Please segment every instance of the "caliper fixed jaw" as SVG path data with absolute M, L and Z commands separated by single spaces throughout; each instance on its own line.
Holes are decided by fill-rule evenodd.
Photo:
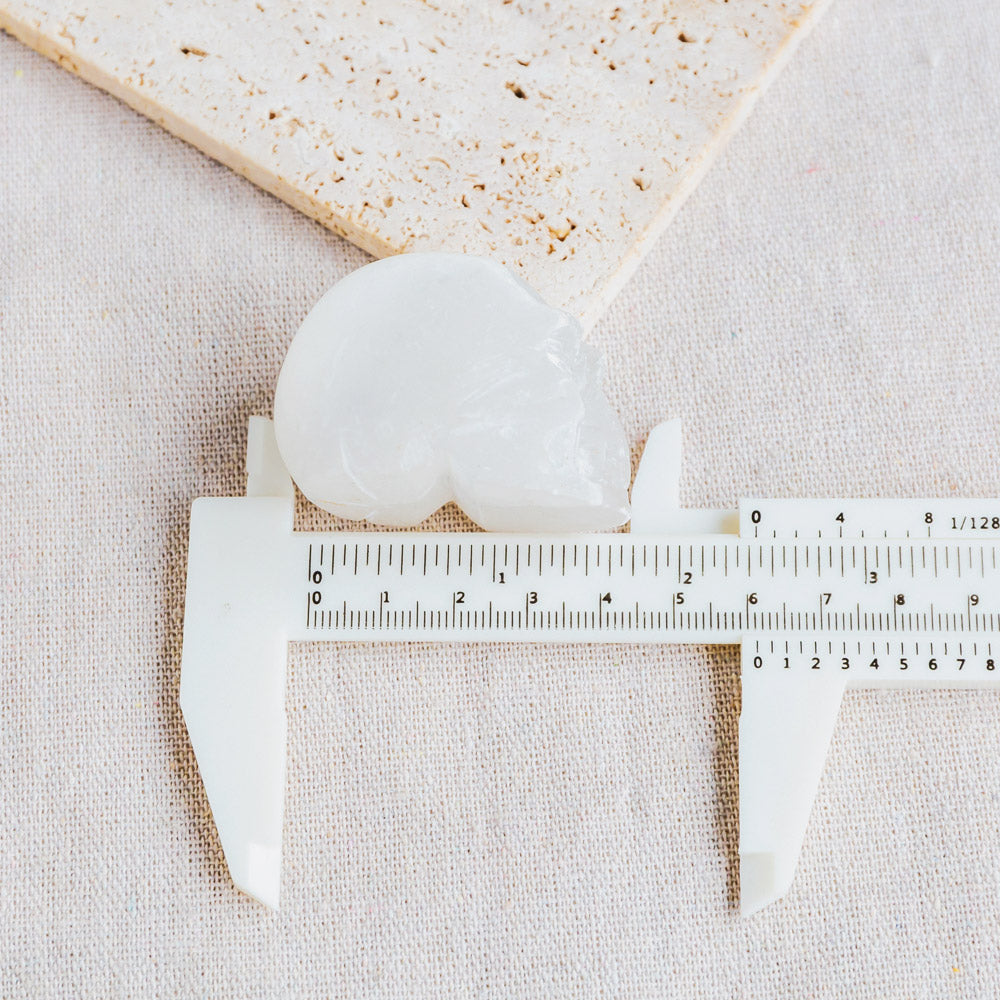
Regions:
M 292 485 L 278 459 L 269 420 L 251 418 L 248 446 L 248 495 L 242 498 L 201 498 L 192 507 L 181 670 L 180 703 L 230 872 L 237 887 L 267 905 L 277 909 L 279 898 L 286 749 L 285 694 L 289 582 L 288 552 L 294 514 Z

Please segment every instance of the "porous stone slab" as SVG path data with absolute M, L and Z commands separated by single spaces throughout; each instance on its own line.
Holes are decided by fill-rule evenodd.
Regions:
M 689 193 L 716 152 L 828 0 L 678 0 L 658 3 L 430 2 L 399 0 L 365 3 L 187 0 L 142 4 L 127 0 L 0 0 L 0 25 L 38 51 L 116 96 L 182 138 L 376 256 L 416 250 L 459 251 L 491 255 L 524 277 L 549 302 L 592 324 Z

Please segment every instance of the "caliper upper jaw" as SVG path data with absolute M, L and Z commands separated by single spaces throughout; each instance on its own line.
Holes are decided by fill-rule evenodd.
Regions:
M 738 534 L 738 510 L 688 509 L 680 507 L 680 484 L 682 468 L 682 424 L 680 418 L 660 423 L 651 431 L 642 454 L 631 493 L 631 516 L 630 533 L 635 534 L 697 535 L 708 534 Z
M 287 650 L 288 552 L 294 512 L 292 486 L 277 459 L 269 420 L 252 418 L 248 448 L 248 492 L 259 493 L 245 498 L 198 499 L 192 509 L 181 672 L 180 703 L 234 884 L 269 907 L 278 907 L 286 750 L 285 685 Z

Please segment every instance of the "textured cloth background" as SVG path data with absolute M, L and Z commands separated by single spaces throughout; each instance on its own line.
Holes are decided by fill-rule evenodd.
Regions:
M 982 998 L 1000 993 L 1000 705 L 997 693 L 851 693 L 845 701 L 794 886 L 785 900 L 747 921 L 736 912 L 738 666 L 734 647 L 298 646 L 291 649 L 288 697 L 290 742 L 282 912 L 272 913 L 233 891 L 177 705 L 188 511 L 194 496 L 240 494 L 247 416 L 266 412 L 288 339 L 320 292 L 365 259 L 358 251 L 7 37 L 0 38 L 0 783 L 0 997 L 83 997 Z M 1000 9 L 994 4 L 837 0 L 591 337 L 609 359 L 610 391 L 637 449 L 656 421 L 679 414 L 687 424 L 686 503 L 730 506 L 742 495 L 1000 496 L 1000 289 Z M 302 504 L 300 528 L 332 523 Z M 451 509 L 433 527 L 468 528 Z

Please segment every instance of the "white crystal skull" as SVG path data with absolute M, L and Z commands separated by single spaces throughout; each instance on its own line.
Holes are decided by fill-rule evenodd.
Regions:
M 336 515 L 394 526 L 414 526 L 452 498 L 478 524 L 490 530 L 521 532 L 600 530 L 621 524 L 628 518 L 629 451 L 622 426 L 601 390 L 599 361 L 574 317 L 546 305 L 530 288 L 502 266 L 488 259 L 457 254 L 421 253 L 393 257 L 364 266 L 335 285 L 313 308 L 293 339 L 278 380 L 273 412 L 278 447 L 289 473 L 309 500 Z

